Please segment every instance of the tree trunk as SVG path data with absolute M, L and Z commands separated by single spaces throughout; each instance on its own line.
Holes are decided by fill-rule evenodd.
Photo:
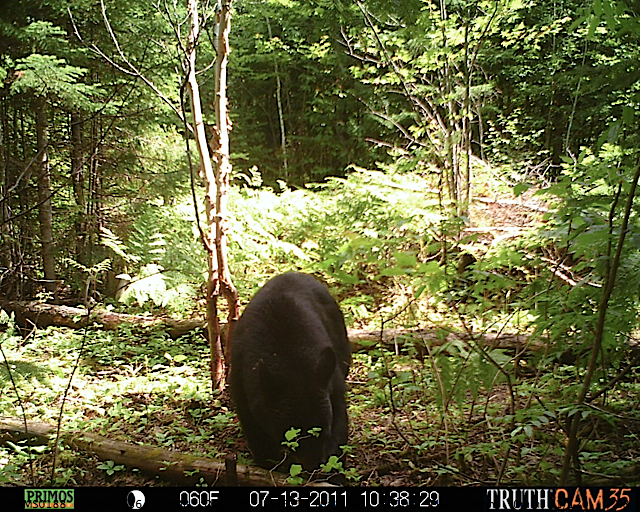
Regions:
M 285 122 L 284 120 L 282 102 L 282 94 L 281 92 L 282 86 L 277 59 L 277 55 L 275 58 L 274 68 L 276 81 L 276 97 L 281 140 L 281 147 L 283 162 L 284 179 L 288 179 L 288 161 Z M 266 20 L 269 38 L 273 39 L 269 17 L 266 15 Z
M 469 49 L 470 20 L 468 15 L 465 21 L 465 36 L 464 49 L 465 53 L 463 69 L 463 74 L 465 82 L 465 86 L 463 100 L 462 139 L 462 149 L 465 160 L 464 164 L 465 166 L 464 172 L 461 177 L 462 185 L 458 208 L 458 215 L 462 217 L 468 217 L 471 200 L 471 121 L 472 117 L 471 106 L 471 80 L 472 76 L 471 59 Z
M 71 127 L 71 172 L 75 202 L 78 208 L 75 219 L 76 251 L 76 261 L 85 266 L 88 266 L 86 254 L 87 250 L 87 203 L 85 191 L 83 139 L 82 137 L 83 121 L 81 115 L 76 112 L 72 112 L 70 121 Z
M 0 265 L 8 269 L 12 268 L 12 246 L 11 227 L 10 220 L 11 216 L 8 190 L 12 182 L 9 163 L 12 155 L 9 132 L 8 111 L 8 101 L 3 97 L 0 106 Z M 0 272 L 0 287 L 2 284 L 2 280 L 3 274 Z
M 229 307 L 228 338 L 238 315 L 239 308 L 236 289 L 232 284 L 227 262 L 227 249 L 226 226 L 227 217 L 226 204 L 230 170 L 227 114 L 226 105 L 226 66 L 229 49 L 228 36 L 230 25 L 230 2 L 222 2 L 221 9 L 218 14 L 216 49 L 217 55 L 215 70 L 216 109 L 216 127 L 214 131 L 214 139 L 216 169 L 212 164 L 205 133 L 198 85 L 196 77 L 196 50 L 199 34 L 199 20 L 197 0 L 188 0 L 188 8 L 191 26 L 187 47 L 188 69 L 187 83 L 190 97 L 194 131 L 199 152 L 205 186 L 205 204 L 207 219 L 207 229 L 203 232 L 204 243 L 208 258 L 207 307 L 207 321 L 211 355 L 211 365 L 212 385 L 214 390 L 223 390 L 225 378 L 220 328 L 217 307 L 217 301 L 221 293 L 225 295 Z
M 217 56 L 215 70 L 215 79 L 216 101 L 215 107 L 217 135 L 218 139 L 215 148 L 214 159 L 217 165 L 215 174 L 217 194 L 216 198 L 215 233 L 215 240 L 219 273 L 218 279 L 227 303 L 228 312 L 226 340 L 228 344 L 232 336 L 234 326 L 238 319 L 240 307 L 237 291 L 232 281 L 228 265 L 228 240 L 227 236 L 228 222 L 227 201 L 231 169 L 229 145 L 229 128 L 231 124 L 227 112 L 227 66 L 229 51 L 229 38 L 232 0 L 225 0 L 221 3 L 216 44 Z M 228 358 L 228 345 L 224 349 Z
M 38 97 L 35 105 L 36 115 L 36 127 L 38 158 L 39 168 L 38 189 L 39 215 L 43 268 L 46 290 L 54 293 L 57 287 L 55 269 L 53 233 L 53 222 L 50 166 L 48 159 L 48 148 L 46 98 Z

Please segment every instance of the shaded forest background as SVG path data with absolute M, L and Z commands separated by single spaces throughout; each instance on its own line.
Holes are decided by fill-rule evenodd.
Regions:
M 440 184 L 449 167 L 462 164 L 468 144 L 471 157 L 500 171 L 512 185 L 557 179 L 565 160 L 576 161 L 587 151 L 598 151 L 607 141 L 632 147 L 638 75 L 634 4 L 602 3 L 564 2 L 454 2 L 441 10 L 437 4 L 421 2 L 370 2 L 364 15 L 356 4 L 336 2 L 237 2 L 228 82 L 233 131 L 232 158 L 237 185 L 276 187 L 279 181 L 295 188 L 359 168 L 422 172 Z M 128 75 L 105 24 L 100 6 L 58 2 L 18 2 L 2 14 L 2 72 L 3 286 L 15 288 L 8 295 L 34 294 L 45 259 L 48 275 L 73 284 L 79 274 L 70 259 L 89 268 L 112 254 L 99 242 L 103 227 L 124 240 L 132 222 L 159 207 L 173 205 L 189 188 L 183 126 L 170 107 L 137 77 Z M 169 11 L 144 2 L 121 5 L 116 2 L 104 8 L 126 58 L 174 105 L 180 104 L 182 78 L 176 67 L 179 45 L 171 28 Z M 199 50 L 203 68 L 212 61 L 210 38 L 202 38 Z M 211 81 L 203 71 L 202 86 L 204 98 Z M 92 51 L 97 48 L 120 69 Z
M 363 428 L 354 442 L 360 473 L 348 476 L 362 485 L 371 466 L 393 468 L 400 483 L 593 482 L 639 482 L 637 401 L 640 395 L 637 334 L 640 293 L 640 237 L 637 200 L 640 86 L 640 3 L 633 0 L 362 1 L 318 0 L 234 1 L 228 88 L 231 130 L 230 254 L 232 274 L 245 303 L 269 275 L 293 268 L 316 274 L 331 286 L 351 327 L 429 329 L 438 345 L 408 334 L 355 355 L 350 417 Z M 108 1 L 14 1 L 0 12 L 0 293 L 3 303 L 31 300 L 76 306 L 90 304 L 177 317 L 201 316 L 206 272 L 193 203 L 202 193 L 196 169 L 193 191 L 180 105 L 188 102 L 179 61 L 184 47 L 186 6 L 136 0 Z M 203 34 L 198 43 L 199 82 L 210 134 L 213 129 L 211 62 L 214 58 L 215 4 L 202 3 Z M 37 356 L 50 331 L 32 331 L 32 347 L 7 315 L 3 315 L 3 340 L 15 361 Z M 170 373 L 201 356 L 179 347 L 164 348 L 168 338 L 158 333 L 159 360 L 148 368 Z M 226 445 L 239 442 L 227 408 L 207 428 L 222 428 Z M 191 410 L 204 411 L 204 388 L 184 384 Z M 3 477 L 12 482 L 24 452 L 5 454 Z M 485 342 L 508 334 L 528 341 L 508 347 Z M 1 411 L 17 416 L 18 401 L 4 393 Z M 97 363 L 110 365 L 120 357 L 93 354 L 86 378 Z M 124 345 L 144 342 L 143 334 L 117 334 Z M 392 450 L 381 443 L 389 428 L 397 433 Z M 95 413 L 76 412 L 69 421 L 91 422 Z M 80 480 L 77 474 L 62 471 L 58 483 Z M 392 423 L 368 416 L 369 405 Z M 37 418 L 38 401 L 24 404 Z M 418 469 L 438 465 L 428 476 Z

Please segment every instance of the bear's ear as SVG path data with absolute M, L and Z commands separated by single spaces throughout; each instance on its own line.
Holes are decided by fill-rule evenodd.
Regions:
M 326 347 L 320 352 L 315 373 L 316 382 L 322 389 L 326 389 L 335 370 L 336 366 L 336 355 L 331 347 Z

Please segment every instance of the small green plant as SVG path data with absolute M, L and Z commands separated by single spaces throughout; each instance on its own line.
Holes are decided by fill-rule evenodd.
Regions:
M 344 475 L 350 481 L 356 481 L 360 479 L 356 469 L 352 468 L 345 470 L 343 463 L 337 455 L 332 455 L 325 464 L 321 464 L 320 468 L 323 473 L 329 474 L 331 473 Z M 281 442 L 284 446 L 294 452 L 299 447 L 299 443 L 303 438 L 300 437 L 301 429 L 291 428 L 285 434 L 285 441 Z M 305 482 L 301 475 L 303 469 L 301 465 L 297 464 L 292 464 L 289 469 L 289 476 L 286 481 L 291 485 L 301 485 Z M 315 437 L 319 437 L 322 429 L 317 426 L 308 430 L 307 435 Z M 342 448 L 344 453 L 351 451 L 351 447 L 346 445 Z
M 70 467 L 64 468 L 58 467 L 56 470 L 55 482 L 57 486 L 63 487 L 68 486 L 78 486 L 77 482 L 75 478 L 78 469 Z
M 114 461 L 108 460 L 96 466 L 97 468 L 106 471 L 107 475 L 111 476 L 117 472 L 126 470 L 124 465 L 116 465 Z
M 294 451 L 299 447 L 299 435 L 302 429 L 298 429 L 291 427 L 285 434 L 285 439 L 282 443 L 282 445 L 291 450 Z
M 292 464 L 289 469 L 289 476 L 286 480 L 287 483 L 291 485 L 301 485 L 304 483 L 304 479 L 300 475 L 302 471 L 302 466 L 298 464 Z
M 0 468 L 0 484 L 6 483 L 7 484 L 11 483 L 20 482 L 21 476 L 19 469 L 15 464 L 6 464 Z

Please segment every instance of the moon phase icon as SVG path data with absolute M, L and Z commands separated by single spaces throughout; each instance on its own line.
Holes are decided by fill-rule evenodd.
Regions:
M 135 510 L 139 510 L 144 506 L 145 500 L 145 496 L 141 491 L 137 490 L 132 490 L 134 491 L 130 491 L 127 497 L 127 503 L 129 507 Z

